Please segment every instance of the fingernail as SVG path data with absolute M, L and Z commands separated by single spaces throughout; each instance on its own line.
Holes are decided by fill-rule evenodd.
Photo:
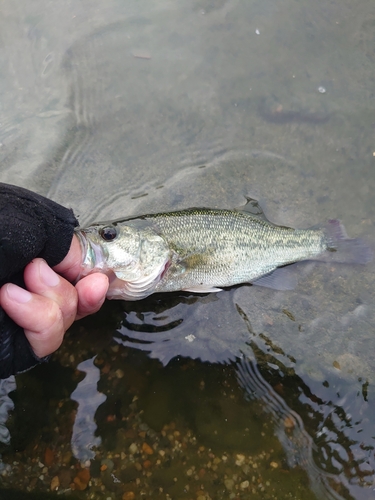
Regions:
M 32 294 L 26 290 L 15 285 L 11 283 L 7 285 L 6 286 L 6 290 L 9 298 L 14 301 L 18 303 L 25 303 L 31 300 L 32 296 Z
M 60 280 L 57 274 L 50 268 L 46 262 L 42 260 L 40 263 L 39 271 L 41 280 L 46 285 L 50 287 L 54 287 L 58 284 Z

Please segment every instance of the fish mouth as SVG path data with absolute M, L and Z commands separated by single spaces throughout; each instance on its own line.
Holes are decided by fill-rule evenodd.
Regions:
M 86 234 L 82 231 L 78 230 L 75 233 L 79 240 L 82 252 L 82 256 L 81 268 L 80 273 L 76 281 L 77 282 L 82 278 L 93 272 L 105 272 L 105 260 L 103 255 L 103 251 L 100 245 L 95 243 L 91 240 L 87 238 Z

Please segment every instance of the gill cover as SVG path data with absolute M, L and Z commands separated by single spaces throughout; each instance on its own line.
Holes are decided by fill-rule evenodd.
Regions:
M 92 272 L 101 272 L 110 276 L 110 284 L 107 297 L 129 300 L 138 300 L 152 294 L 169 261 L 170 251 L 166 241 L 149 227 L 135 227 L 130 223 L 116 222 L 112 224 L 100 224 L 92 226 L 77 232 L 85 255 L 83 262 L 81 277 Z

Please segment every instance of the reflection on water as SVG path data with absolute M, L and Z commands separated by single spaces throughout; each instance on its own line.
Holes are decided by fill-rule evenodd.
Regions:
M 372 482 L 371 477 L 375 472 L 372 468 L 374 461 L 370 454 L 365 457 L 359 452 L 363 443 L 356 438 L 357 433 L 366 432 L 367 423 L 363 416 L 366 406 L 361 403 L 360 413 L 356 407 L 356 415 L 362 414 L 362 418 L 353 425 L 352 421 L 353 415 L 347 411 L 347 406 L 353 411 L 356 398 L 352 398 L 350 406 L 345 404 L 347 398 L 340 399 L 336 402 L 322 400 L 318 397 L 319 392 L 314 390 L 314 385 L 309 386 L 301 380 L 294 380 L 293 388 L 300 396 L 298 401 L 305 403 L 305 409 L 301 412 L 312 433 L 312 437 L 305 431 L 303 421 L 298 413 L 290 409 L 282 398 L 264 380 L 258 370 L 256 364 L 242 361 L 239 367 L 239 381 L 250 398 L 259 398 L 265 402 L 265 411 L 271 413 L 275 421 L 275 431 L 286 452 L 288 461 L 290 466 L 302 465 L 307 471 L 311 482 L 311 486 L 318 498 L 335 498 L 339 497 L 332 487 L 336 487 L 340 493 L 349 492 L 355 484 L 362 486 L 371 486 Z M 291 368 L 287 368 L 273 358 L 267 361 L 269 367 L 277 368 L 278 373 L 292 377 Z M 245 314 L 239 309 L 240 313 L 247 323 L 248 329 L 252 333 L 251 326 Z M 329 433 L 326 425 L 333 415 L 339 417 L 332 419 Z M 250 344 L 259 352 L 257 342 L 253 339 Z M 278 382 L 277 387 L 284 394 L 283 382 Z M 321 418 L 323 413 L 327 414 L 327 419 L 322 422 Z M 321 437 L 327 432 L 326 441 Z M 349 468 L 356 473 L 348 473 Z M 315 421 L 312 427 L 309 421 Z M 318 403 L 318 409 L 313 403 Z M 323 385 L 328 386 L 327 381 Z M 358 456 L 359 460 L 353 458 Z M 341 397 L 337 392 L 336 396 Z M 296 404 L 292 405 L 297 408 Z
M 94 447 L 98 447 L 101 443 L 100 437 L 94 435 L 97 427 L 94 419 L 97 409 L 106 399 L 105 395 L 97 391 L 97 384 L 100 377 L 100 370 L 94 366 L 94 358 L 80 363 L 76 368 L 86 374 L 85 378 L 79 383 L 70 398 L 78 403 L 77 411 L 73 425 L 71 443 L 72 451 L 75 458 L 84 463 L 95 457 Z
M 151 298 L 148 302 L 150 310 L 145 311 L 144 302 L 140 302 L 136 305 L 125 304 L 126 312 L 122 325 L 115 335 L 115 339 L 122 344 L 129 347 L 134 347 L 149 352 L 150 357 L 158 359 L 165 365 L 178 355 L 215 363 L 222 363 L 234 360 L 238 355 L 246 340 L 246 334 L 232 322 L 232 308 L 226 297 L 221 294 L 211 294 L 204 296 L 180 294 L 173 297 L 157 295 Z M 215 304 L 215 310 L 220 310 L 209 330 L 206 326 L 212 311 L 209 304 Z M 193 308 L 192 305 L 197 302 L 203 307 Z M 214 329 L 215 334 L 211 335 Z
M 259 399 L 263 401 L 265 412 L 270 413 L 274 422 L 275 428 L 275 433 L 280 441 L 285 451 L 287 460 L 289 467 L 300 467 L 306 470 L 310 481 L 310 486 L 318 498 L 342 498 L 332 487 L 328 482 L 334 480 L 334 475 L 326 473 L 318 468 L 315 463 L 313 457 L 314 444 L 312 439 L 305 430 L 301 417 L 287 406 L 284 400 L 273 390 L 271 386 L 264 381 L 258 370 L 256 365 L 244 357 L 238 368 L 238 378 L 240 383 L 244 388 L 246 392 L 246 396 L 251 399 Z
M 12 376 L 7 379 L 0 380 L 0 442 L 6 444 L 10 444 L 10 434 L 6 426 L 6 422 L 9 416 L 10 411 L 15 407 L 12 401 L 9 396 L 9 393 L 15 390 L 16 386 L 15 377 Z M 1 463 L 0 466 L 1 469 Z

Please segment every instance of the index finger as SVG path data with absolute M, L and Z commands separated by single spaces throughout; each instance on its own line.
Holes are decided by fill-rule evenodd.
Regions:
M 37 356 L 41 358 L 55 351 L 61 345 L 65 331 L 62 312 L 56 302 L 40 295 L 30 292 L 9 282 L 0 289 L 0 302 L 5 311 L 17 324 L 23 328 L 26 336 L 30 343 L 33 350 Z
M 65 330 L 68 329 L 76 318 L 78 299 L 77 292 L 74 286 L 69 282 L 52 270 L 43 259 L 36 258 L 25 268 L 24 276 L 25 284 L 28 290 L 33 293 L 54 301 L 61 310 Z

